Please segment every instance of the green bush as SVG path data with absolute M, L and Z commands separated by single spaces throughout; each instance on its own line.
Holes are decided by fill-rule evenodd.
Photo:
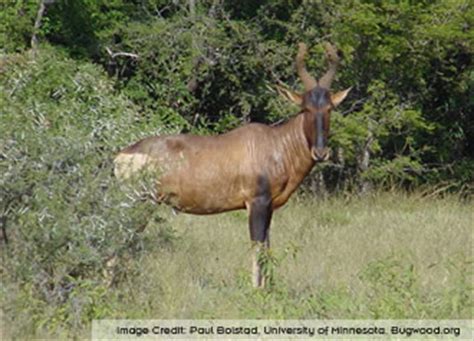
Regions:
M 108 316 L 112 302 L 108 298 L 108 286 L 126 276 L 133 275 L 133 261 L 140 253 L 152 245 L 136 232 L 153 217 L 153 203 L 142 199 L 139 193 L 124 185 L 119 184 L 113 176 L 112 159 L 119 148 L 147 132 L 132 128 L 140 125 L 132 104 L 114 90 L 111 83 L 98 66 L 73 61 L 49 49 L 44 49 L 35 60 L 12 54 L 6 59 L 0 85 L 0 213 L 8 241 L 1 249 L 3 261 L 0 269 L 5 288 L 1 293 L 2 306 L 9 315 L 20 321 L 31 321 L 32 333 L 43 327 L 56 332 L 59 327 L 74 330 L 93 319 Z M 163 230 L 161 240 L 171 240 L 172 231 Z M 161 221 L 156 216 L 150 223 L 162 226 Z M 108 268 L 108 263 L 113 258 L 116 266 Z

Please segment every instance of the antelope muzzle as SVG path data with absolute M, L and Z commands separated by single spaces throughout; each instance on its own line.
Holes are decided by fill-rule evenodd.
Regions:
M 311 150 L 311 157 L 317 162 L 321 162 L 326 161 L 329 159 L 330 155 L 330 149 L 327 147 L 315 147 L 313 146 Z

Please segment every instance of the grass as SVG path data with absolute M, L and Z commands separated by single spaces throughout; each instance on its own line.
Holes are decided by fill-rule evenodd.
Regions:
M 295 198 L 274 214 L 271 230 L 272 249 L 270 254 L 273 285 L 263 291 L 251 288 L 250 272 L 251 254 L 246 212 L 240 211 L 213 216 L 174 215 L 168 207 L 157 208 L 174 232 L 170 242 L 143 254 L 140 259 L 131 260 L 127 269 L 129 275 L 107 294 L 110 306 L 105 317 L 139 319 L 252 319 L 256 318 L 275 319 L 366 319 L 373 318 L 396 319 L 472 319 L 473 308 L 472 283 L 473 210 L 471 203 L 463 203 L 453 197 L 441 199 L 425 199 L 419 196 L 394 193 L 382 193 L 362 198 L 333 198 L 323 201 Z M 154 224 L 144 232 L 147 243 L 152 243 L 162 231 Z M 78 332 L 87 336 L 89 331 L 84 329 Z
M 371 318 L 472 318 L 472 267 L 473 217 L 472 208 L 454 199 L 425 200 L 400 194 L 379 194 L 371 197 L 346 199 L 339 198 L 322 201 L 294 200 L 275 213 L 271 228 L 271 254 L 274 285 L 266 290 L 254 290 L 250 285 L 250 271 L 251 255 L 246 213 L 242 211 L 213 216 L 173 215 L 168 208 L 159 208 L 176 232 L 177 239 L 172 248 L 161 249 L 146 255 L 140 261 L 139 275 L 118 287 L 117 295 L 127 292 L 126 304 L 116 311 L 115 317 L 156 318 Z M 157 231 L 149 230 L 148 234 L 152 235 Z

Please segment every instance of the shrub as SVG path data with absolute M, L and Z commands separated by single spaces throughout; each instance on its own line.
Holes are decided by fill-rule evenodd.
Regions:
M 121 269 L 121 273 L 113 272 L 115 281 L 130 273 L 133 266 L 129 262 L 149 245 L 136 231 L 152 214 L 153 206 L 148 200 L 140 200 L 139 193 L 117 183 L 112 174 L 112 157 L 125 142 L 137 139 L 142 133 L 132 126 L 141 126 L 133 107 L 123 96 L 115 92 L 110 82 L 99 67 L 85 63 L 79 64 L 49 49 L 44 49 L 36 60 L 13 55 L 7 57 L 1 78 L 0 169 L 0 213 L 9 242 L 1 250 L 4 261 L 0 269 L 5 286 L 1 299 L 8 315 L 18 320 L 33 321 L 29 325 L 35 328 L 43 327 L 53 331 L 60 326 L 74 330 L 92 319 L 105 316 L 110 310 L 111 303 L 108 299 L 108 287 L 111 283 L 111 274 L 106 271 L 108 261 L 114 257 L 116 269 Z

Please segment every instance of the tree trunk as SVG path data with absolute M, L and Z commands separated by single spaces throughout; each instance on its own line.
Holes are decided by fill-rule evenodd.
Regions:
M 342 148 L 338 147 L 335 151 L 335 154 L 334 161 L 337 166 L 337 182 L 335 186 L 337 192 L 343 192 L 346 188 L 345 163 L 345 161 L 344 152 Z
M 366 173 L 369 168 L 370 162 L 370 154 L 371 146 L 373 142 L 373 136 L 371 132 L 369 132 L 368 136 L 361 150 L 361 153 L 358 158 L 358 162 L 359 180 L 360 178 L 359 184 L 360 192 L 363 194 L 370 192 L 372 190 L 372 186 L 371 182 L 363 177 L 364 173 Z
M 326 199 L 327 197 L 327 189 L 322 169 L 317 169 L 313 174 L 311 177 L 311 191 L 315 197 L 319 198 L 320 199 Z
M 192 21 L 196 20 L 195 19 L 196 14 L 195 7 L 195 0 L 189 0 L 189 15 Z
M 36 53 L 38 46 L 38 38 L 37 36 L 39 32 L 40 26 L 41 28 L 41 23 L 46 6 L 45 5 L 45 1 L 41 0 L 39 6 L 39 7 L 34 25 L 33 32 L 31 40 L 31 47 L 34 55 Z
M 8 244 L 8 238 L 6 228 L 6 224 L 7 218 L 6 216 L 2 216 L 1 218 L 0 216 L 0 225 L 2 233 L 0 237 L 0 244 L 2 241 L 6 244 Z

